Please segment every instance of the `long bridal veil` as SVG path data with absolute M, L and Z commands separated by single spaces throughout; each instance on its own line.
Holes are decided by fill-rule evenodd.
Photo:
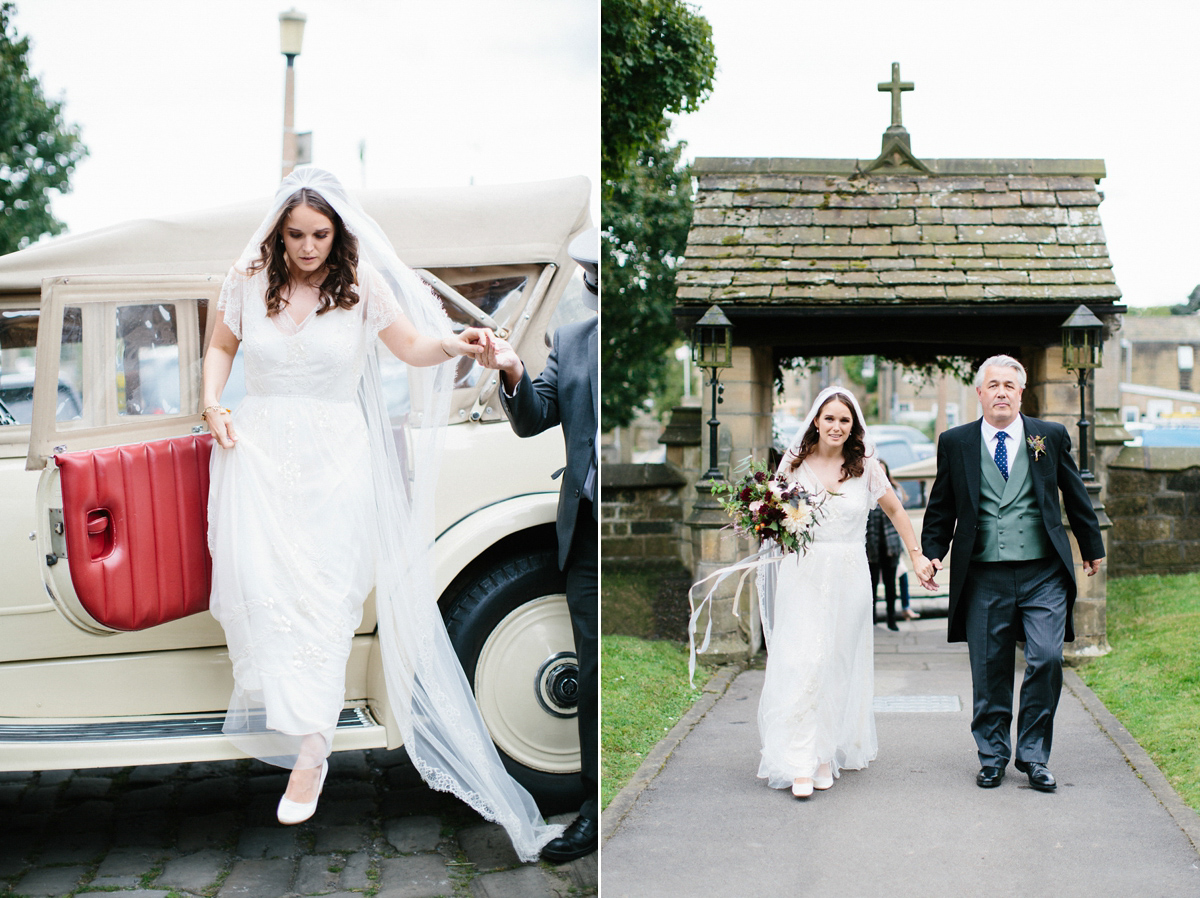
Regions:
M 407 367 L 410 412 L 402 423 L 391 420 L 381 380 L 377 341 L 373 341 L 358 396 L 370 432 L 371 464 L 378 525 L 375 533 L 363 537 L 375 540 L 375 588 L 379 639 L 389 703 L 415 767 L 431 787 L 454 794 L 486 818 L 504 826 L 520 859 L 534 861 L 544 844 L 562 832 L 562 826 L 546 826 L 531 795 L 507 773 L 492 742 L 439 614 L 433 576 L 434 498 L 453 389 L 453 362 L 426 368 Z M 242 273 L 259 254 L 260 244 L 290 196 L 307 187 L 324 197 L 359 241 L 359 258 L 379 272 L 399 302 L 402 311 L 422 334 L 440 337 L 451 334 L 451 324 L 435 295 L 397 255 L 383 231 L 330 173 L 311 167 L 292 172 L 281 184 L 272 207 L 234 267 Z

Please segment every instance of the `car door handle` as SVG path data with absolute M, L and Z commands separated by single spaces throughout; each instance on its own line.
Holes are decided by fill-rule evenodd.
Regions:
M 92 560 L 97 560 L 109 554 L 112 550 L 114 541 L 113 526 L 113 520 L 109 511 L 105 509 L 96 509 L 87 513 L 86 521 L 89 549 Z

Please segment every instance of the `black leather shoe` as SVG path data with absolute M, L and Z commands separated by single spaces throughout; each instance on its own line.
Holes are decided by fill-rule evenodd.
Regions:
M 983 766 L 977 775 L 976 780 L 977 785 L 981 788 L 994 788 L 999 786 L 1005 775 L 1005 771 L 1003 767 Z
M 554 863 L 564 863 L 578 859 L 594 852 L 597 848 L 598 832 L 596 820 L 580 815 L 564 831 L 563 835 L 550 841 L 541 851 L 541 858 Z
M 1016 769 L 1027 774 L 1030 786 L 1036 790 L 1046 792 L 1056 792 L 1057 785 L 1054 777 L 1043 763 L 1035 762 L 1024 762 L 1019 760 L 1014 763 Z

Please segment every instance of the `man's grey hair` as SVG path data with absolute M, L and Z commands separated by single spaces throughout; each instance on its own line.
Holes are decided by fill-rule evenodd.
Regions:
M 1014 369 L 1017 373 L 1018 386 L 1022 389 L 1026 388 L 1027 376 L 1024 366 L 1013 357 L 1006 355 L 996 355 L 985 360 L 978 368 L 974 380 L 975 388 L 983 387 L 984 373 L 988 367 L 1001 367 Z

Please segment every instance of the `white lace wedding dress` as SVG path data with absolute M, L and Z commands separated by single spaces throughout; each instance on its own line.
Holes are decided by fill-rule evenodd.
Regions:
M 286 309 L 268 318 L 264 300 L 266 273 L 228 278 L 219 303 L 227 323 L 242 342 L 247 394 L 232 415 L 238 445 L 229 451 L 214 446 L 209 507 L 209 541 L 213 564 L 212 612 L 225 629 L 235 682 L 224 731 L 244 752 L 282 767 L 317 766 L 328 753 L 345 697 L 345 673 L 352 639 L 375 576 L 373 537 L 377 529 L 368 431 L 358 393 L 369 342 L 401 313 L 393 295 L 376 271 L 360 265 L 359 304 L 349 310 L 334 308 L 296 324 Z M 317 732 L 324 736 L 324 754 L 301 750 L 301 737 Z
M 863 476 L 842 482 L 835 494 L 828 494 L 806 462 L 788 477 L 824 499 L 824 517 L 806 554 L 791 554 L 779 564 L 771 617 L 763 615 L 769 655 L 758 715 L 762 749 L 759 775 L 773 788 L 790 788 L 795 777 L 812 777 L 821 763 L 831 763 L 835 776 L 840 769 L 860 769 L 876 758 L 878 746 L 873 711 L 873 606 L 865 543 L 867 513 L 890 486 L 877 460 L 867 458 Z

